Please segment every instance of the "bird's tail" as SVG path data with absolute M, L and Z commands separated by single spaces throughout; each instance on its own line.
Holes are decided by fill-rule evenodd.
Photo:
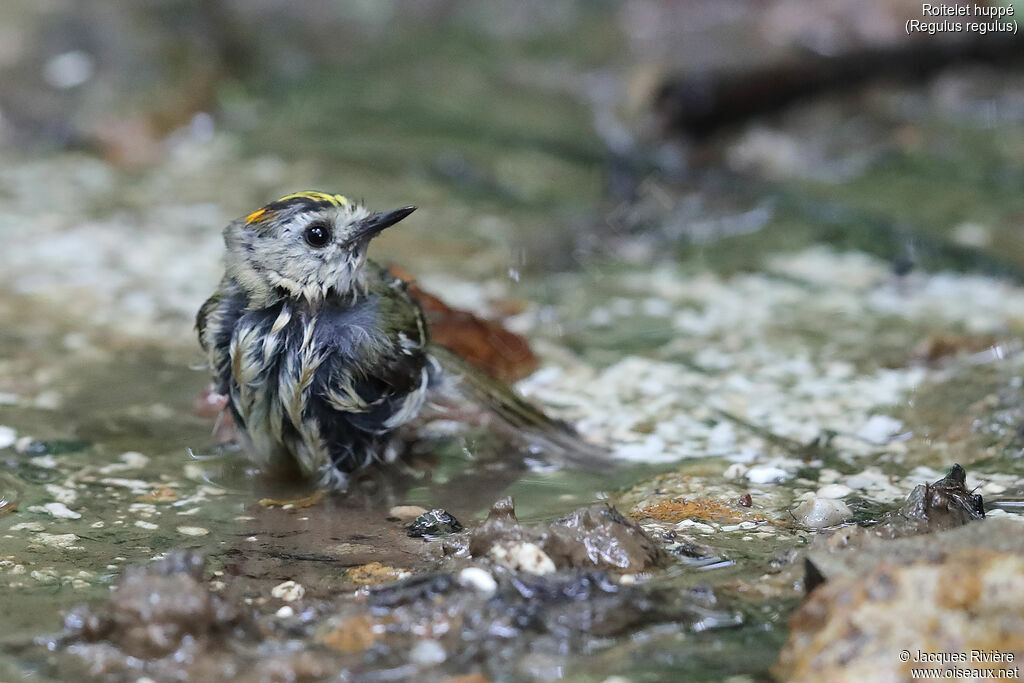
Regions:
M 600 446 L 584 441 L 570 424 L 550 417 L 522 397 L 510 386 L 485 374 L 445 347 L 431 342 L 428 351 L 442 371 L 437 383 L 446 399 L 465 399 L 485 411 L 486 415 L 496 419 L 499 427 L 503 427 L 525 442 L 532 452 L 549 460 L 562 461 L 593 468 L 603 468 L 609 464 L 610 453 Z

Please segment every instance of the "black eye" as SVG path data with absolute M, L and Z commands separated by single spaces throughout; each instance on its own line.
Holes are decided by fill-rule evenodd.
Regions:
M 322 248 L 330 243 L 332 236 L 332 229 L 329 224 L 322 222 L 316 222 L 306 227 L 303 234 L 305 240 L 311 247 L 318 248 Z

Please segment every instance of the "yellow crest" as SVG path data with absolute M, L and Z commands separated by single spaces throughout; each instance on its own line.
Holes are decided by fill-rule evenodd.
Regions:
M 292 199 L 308 199 L 319 202 L 325 202 L 339 207 L 348 204 L 348 199 L 340 194 L 333 195 L 317 191 L 303 191 L 290 194 L 280 198 L 276 202 L 283 202 Z
M 317 191 L 303 191 L 289 194 L 282 197 L 268 205 L 253 212 L 246 217 L 246 222 L 251 224 L 261 222 L 270 218 L 274 211 L 270 207 L 273 205 L 295 199 L 305 199 L 317 202 L 329 204 L 338 207 L 347 205 L 349 201 L 345 196 L 338 194 L 330 194 Z

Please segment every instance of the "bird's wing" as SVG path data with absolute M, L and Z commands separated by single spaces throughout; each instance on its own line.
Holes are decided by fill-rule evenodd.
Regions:
M 475 368 L 449 349 L 433 342 L 427 347 L 434 366 L 442 371 L 433 384 L 445 398 L 453 401 L 468 400 L 497 420 L 498 425 L 524 441 L 531 451 L 549 460 L 562 461 L 591 468 L 603 469 L 609 465 L 609 452 L 601 446 L 584 441 L 570 425 L 550 417 L 518 394 L 513 388 Z

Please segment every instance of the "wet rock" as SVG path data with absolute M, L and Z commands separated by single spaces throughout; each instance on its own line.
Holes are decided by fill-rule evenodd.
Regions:
M 514 571 L 523 571 L 533 574 L 548 574 L 556 571 L 556 566 L 549 556 L 536 544 L 528 542 L 518 542 L 506 543 L 498 542 L 491 547 L 488 556 L 501 566 Z
M 953 466 L 945 477 L 931 484 L 923 484 L 915 487 L 901 507 L 883 517 L 878 524 L 870 529 L 871 534 L 885 538 L 896 538 L 955 528 L 985 517 L 982 495 L 969 492 L 966 487 L 966 471 L 958 464 Z
M 449 594 L 457 587 L 458 581 L 455 577 L 445 574 L 438 574 L 414 577 L 371 591 L 368 601 L 372 607 L 394 607 L 405 604 L 411 604 L 418 601 L 431 600 Z
M 77 642 L 85 644 L 108 644 L 127 657 L 158 659 L 186 651 L 193 653 L 204 648 L 212 641 L 243 632 L 249 623 L 247 614 L 237 606 L 212 593 L 203 581 L 204 565 L 202 557 L 194 553 L 178 552 L 150 565 L 129 568 L 108 602 L 98 608 L 80 607 L 70 611 L 65 620 L 65 642 Z M 80 648 L 79 652 L 88 657 L 89 648 Z
M 442 645 L 436 640 L 421 640 L 411 650 L 409 656 L 411 662 L 420 665 L 435 665 L 444 662 L 447 658 L 447 653 Z
M 966 472 L 956 464 L 947 476 L 934 483 L 917 486 L 899 508 L 883 516 L 879 523 L 870 527 L 846 526 L 818 542 L 807 555 L 826 579 L 849 574 L 862 575 L 872 570 L 879 562 L 892 561 L 896 556 L 910 562 L 924 553 L 939 553 L 947 551 L 943 544 L 949 536 L 937 533 L 959 528 L 973 521 L 983 519 L 984 514 L 980 495 L 970 493 L 965 486 Z M 986 524 L 983 528 L 971 524 L 970 538 L 988 538 L 984 547 L 990 547 L 993 541 Z
M 420 537 L 428 540 L 457 533 L 463 531 L 463 526 L 453 515 L 442 509 L 434 509 L 422 514 L 414 520 L 408 529 L 408 536 L 414 538 Z
M 900 650 L 918 651 L 908 644 L 927 644 L 926 651 L 952 654 L 976 649 L 1012 653 L 1018 663 L 1024 652 L 1024 574 L 1024 559 L 1021 555 L 1020 523 L 1003 520 L 982 525 L 990 533 L 980 534 L 975 526 L 942 533 L 897 541 L 875 541 L 875 546 L 889 550 L 883 557 L 876 556 L 873 568 L 831 577 L 814 591 L 790 620 L 791 633 L 773 672 L 781 680 L 909 680 L 911 666 L 939 666 L 899 660 Z M 962 668 L 1000 666 L 995 664 L 951 663 Z M 1015 552 L 1003 552 L 990 546 L 1016 546 Z
M 812 529 L 821 529 L 837 525 L 850 519 L 853 513 L 847 505 L 841 500 L 819 497 L 803 501 L 794 511 L 795 518 L 803 525 Z
M 305 594 L 305 588 L 294 581 L 289 580 L 281 583 L 274 587 L 271 592 L 272 596 L 286 602 L 291 602 L 301 600 Z
M 748 469 L 745 475 L 748 481 L 755 484 L 769 484 L 778 483 L 792 477 L 787 471 L 778 467 L 770 466 L 755 466 Z
M 496 591 L 497 584 L 492 574 L 484 569 L 476 567 L 469 567 L 464 569 L 459 573 L 458 578 L 459 584 L 465 587 L 470 587 L 480 592 L 490 594 Z
M 574 512 L 547 525 L 522 526 L 515 516 L 512 498 L 505 498 L 495 504 L 484 524 L 471 535 L 469 549 L 472 556 L 490 556 L 509 568 L 534 567 L 540 573 L 569 568 L 595 568 L 632 573 L 649 569 L 661 564 L 668 558 L 662 548 L 638 525 L 608 505 L 598 504 Z M 518 562 L 531 545 L 544 555 L 532 562 Z M 543 561 L 545 557 L 553 564 L 551 568 Z
M 584 567 L 591 565 L 601 568 L 629 571 L 640 571 L 652 568 L 665 560 L 664 553 L 660 546 L 644 532 L 638 524 L 626 518 L 614 508 L 606 505 L 596 505 L 577 511 L 553 523 L 550 527 L 551 540 L 546 546 L 546 550 L 555 562 L 561 566 Z
M 481 591 L 461 580 L 463 575 L 440 574 L 416 577 L 372 590 L 367 598 L 375 624 L 386 618 L 387 635 L 366 652 L 375 654 L 374 666 L 397 665 L 416 658 L 416 652 L 432 662 L 445 652 L 449 662 L 455 652 L 464 671 L 468 664 L 498 678 L 516 677 L 524 657 L 578 652 L 596 646 L 606 638 L 619 637 L 649 625 L 672 622 L 691 630 L 736 625 L 739 617 L 718 607 L 714 594 L 708 589 L 653 588 L 641 585 L 622 585 L 604 571 L 562 571 L 541 576 L 499 570 L 491 576 L 495 584 L 493 591 Z M 422 647 L 423 634 L 430 634 L 434 644 Z M 372 625 L 360 633 L 379 628 Z

